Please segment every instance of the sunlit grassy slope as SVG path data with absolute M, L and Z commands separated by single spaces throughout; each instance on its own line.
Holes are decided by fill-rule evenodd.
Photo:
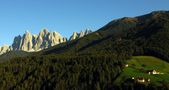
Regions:
M 130 59 L 132 60 L 128 60 L 127 63 L 129 66 L 124 68 L 122 73 L 120 75 L 115 81 L 114 83 L 117 84 L 119 84 L 126 80 L 126 79 L 134 77 L 142 77 L 151 79 L 151 82 L 150 83 L 158 84 L 162 82 L 166 82 L 169 83 L 169 63 L 166 62 L 158 58 L 150 56 L 135 56 Z M 159 73 L 163 73 L 165 74 L 153 75 L 149 75 L 149 74 L 145 72 L 149 70 L 157 70 L 161 72 Z

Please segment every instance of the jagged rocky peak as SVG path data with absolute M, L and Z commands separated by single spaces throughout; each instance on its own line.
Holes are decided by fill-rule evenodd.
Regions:
M 48 39 L 49 40 L 48 43 L 51 47 L 52 46 L 59 44 L 63 42 L 63 39 L 61 35 L 57 32 L 51 32 L 48 36 L 47 40 Z
M 50 32 L 46 29 L 44 29 L 39 33 L 39 37 L 38 35 L 36 42 L 34 46 L 34 49 L 37 51 L 50 47 L 61 43 L 63 42 L 63 39 L 61 35 L 57 32 Z
M 72 41 L 70 40 L 74 40 L 78 38 L 79 36 L 80 35 L 76 32 L 73 32 L 73 34 L 70 38 L 69 40 Z
M 21 41 L 22 37 L 19 35 L 20 36 L 17 36 L 14 38 L 12 46 L 13 50 L 19 50 L 21 45 L 21 44 L 22 39 Z
M 81 31 L 79 35 L 80 38 L 84 36 L 85 36 L 85 32 Z
M 70 38 L 69 40 L 71 41 L 72 40 L 78 39 L 87 35 L 91 33 L 93 31 L 89 29 L 86 29 L 86 30 L 79 32 L 81 33 L 73 32 L 73 34 Z
M 32 40 L 32 36 L 30 32 L 26 31 L 27 32 L 23 35 L 22 40 L 21 46 L 20 49 L 24 51 L 28 51 L 32 50 L 33 46 Z
M 87 35 L 93 32 L 92 31 L 91 29 L 86 29 L 85 31 L 85 35 Z
M 1 55 L 12 50 L 12 47 L 7 45 L 2 45 L 4 46 L 0 47 L 0 55 Z
M 30 52 L 34 52 L 42 50 L 53 46 L 61 43 L 66 42 L 68 41 L 66 37 L 62 37 L 62 35 L 60 33 L 56 32 L 49 32 L 48 29 L 42 29 L 38 35 L 33 35 L 28 31 L 27 30 L 23 36 L 19 36 L 21 35 L 15 37 L 11 46 L 7 46 L 7 45 L 0 47 L 0 55 L 9 51 L 13 51 L 20 50 Z M 87 29 L 84 31 L 79 32 L 81 33 L 74 32 L 72 36 L 71 36 L 69 40 L 72 40 L 77 39 L 83 37 L 88 34 L 91 33 L 91 30 Z
M 33 48 L 35 51 L 38 51 L 42 49 L 43 48 L 42 43 L 43 45 L 43 39 L 47 38 L 46 37 L 47 32 L 48 34 L 48 30 L 46 29 L 42 29 L 44 30 L 41 30 L 39 34 L 35 39 L 34 42 L 35 40 Z
M 38 36 L 36 35 L 32 35 L 33 42 L 32 40 L 33 44 L 35 44 L 36 43 Z
M 48 34 L 49 33 L 48 29 L 44 29 L 40 31 L 42 32 L 39 33 L 39 36 L 44 36 Z
M 63 42 L 65 42 L 65 38 L 61 38 L 63 37 L 57 32 L 49 32 L 47 29 L 43 29 L 43 31 L 42 29 L 38 35 L 33 35 L 27 31 L 25 33 L 23 36 L 20 36 L 20 35 L 14 38 L 14 41 L 12 45 L 14 51 L 15 50 L 20 50 L 32 52 L 33 51 L 37 51 L 53 46 L 59 44 Z

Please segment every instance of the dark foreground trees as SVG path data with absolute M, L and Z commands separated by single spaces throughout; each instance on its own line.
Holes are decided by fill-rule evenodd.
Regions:
M 115 57 L 111 55 L 103 56 L 98 55 L 94 56 L 66 56 L 48 55 L 50 56 L 37 57 L 17 58 L 8 62 L 1 64 L 0 65 L 0 83 L 1 89 L 36 89 L 34 90 L 41 89 L 49 89 L 64 90 L 71 89 L 76 90 L 97 89 L 97 90 L 101 89 L 105 89 L 113 86 L 112 84 L 115 78 L 121 71 L 121 69 L 123 65 L 123 61 L 119 56 L 119 60 L 112 58 Z

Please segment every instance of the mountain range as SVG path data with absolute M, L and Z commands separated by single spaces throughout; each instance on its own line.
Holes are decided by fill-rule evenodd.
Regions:
M 69 40 L 65 37 L 61 37 L 63 36 L 59 34 L 61 33 L 55 32 L 50 32 L 46 29 L 44 29 L 37 35 L 33 35 L 29 32 L 27 30 L 23 36 L 20 35 L 15 37 L 11 46 L 5 45 L 1 47 L 0 48 L 0 55 L 10 51 L 20 51 L 35 52 L 51 47 L 61 43 L 63 43 L 73 40 L 78 39 L 87 35 L 91 33 L 92 31 L 88 29 L 87 29 L 83 32 L 84 31 L 79 32 L 81 33 L 73 32 L 73 34 L 69 39 Z
M 65 42 L 52 46 L 50 42 L 40 40 L 48 40 L 48 35 L 41 34 L 45 38 L 43 39 L 20 40 L 18 45 L 18 39 L 16 39 L 17 42 L 13 45 L 11 49 L 16 45 L 18 51 L 13 50 L 4 54 L 0 56 L 0 61 L 4 61 L 0 63 L 0 82 L 2 90 L 6 89 L 15 90 L 21 89 L 34 90 L 87 90 L 85 89 L 92 90 L 168 90 L 169 88 L 169 24 L 169 11 L 155 11 L 148 14 L 140 16 L 134 17 L 126 17 L 114 20 L 110 22 L 98 30 L 89 34 L 84 34 L 75 33 L 67 40 L 62 38 L 55 40 L 58 42 Z M 26 52 L 20 51 L 22 49 L 33 51 L 30 49 L 38 50 L 37 47 L 43 50 L 36 52 Z M 21 44 L 21 46 L 17 47 L 22 40 L 27 44 Z M 21 37 L 26 37 L 32 35 L 26 34 Z M 152 74 L 152 71 L 157 71 L 157 74 Z M 29 44 L 34 41 L 36 44 Z M 48 31 L 44 30 L 43 33 L 45 33 Z M 27 46 L 23 48 L 22 45 Z M 49 45 L 51 47 L 45 47 Z

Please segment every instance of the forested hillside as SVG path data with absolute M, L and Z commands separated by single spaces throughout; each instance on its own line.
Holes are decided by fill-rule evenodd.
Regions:
M 114 20 L 95 32 L 93 32 L 81 38 L 64 43 L 55 46 L 36 53 L 30 53 L 21 57 L 10 58 L 9 60 L 0 64 L 0 83 L 1 89 L 28 89 L 26 90 L 33 89 L 38 90 L 44 89 L 67 90 L 87 90 L 85 89 L 94 90 L 100 90 L 123 89 L 128 89 L 134 87 L 134 86 L 126 84 L 126 82 L 122 82 L 125 88 L 113 84 L 117 77 L 122 73 L 127 61 L 133 56 L 145 55 L 149 55 L 154 56 L 160 58 L 165 61 L 169 62 L 169 11 L 157 11 L 149 14 L 132 18 L 127 17 L 115 20 Z M 150 89 L 154 89 L 164 87 L 164 89 L 168 89 L 169 83 L 167 82 L 162 84 L 162 86 L 157 86 L 151 87 L 152 85 L 151 83 L 147 85 L 142 84 L 138 84 L 137 90 Z M 11 57 L 8 54 L 7 57 Z
M 53 89 L 57 90 L 78 89 L 78 90 L 83 89 L 106 89 L 114 87 L 111 85 L 116 77 L 120 74 L 124 61 L 121 57 L 115 57 L 119 59 L 120 60 L 116 60 L 114 56 L 110 55 L 105 55 L 99 56 L 101 55 L 85 56 L 66 56 L 50 55 L 46 55 L 48 56 L 32 57 L 20 58 L 16 58 L 8 62 L 2 63 L 0 65 L 0 78 L 1 76 L 0 83 L 1 89 L 28 89 L 26 90 L 35 89 Z
M 80 39 L 67 43 L 61 44 L 52 48 L 47 49 L 41 52 L 43 54 L 49 54 L 53 53 L 58 54 L 75 54 L 80 55 L 87 54 L 100 53 L 100 54 L 108 52 L 109 53 L 120 53 L 122 52 L 129 55 L 142 55 L 146 54 L 156 56 L 162 58 L 169 61 L 168 54 L 169 56 L 169 12 L 165 11 L 157 11 L 149 14 L 132 18 L 127 17 L 116 20 L 113 21 L 109 23 L 102 28 L 97 31 L 90 34 Z

